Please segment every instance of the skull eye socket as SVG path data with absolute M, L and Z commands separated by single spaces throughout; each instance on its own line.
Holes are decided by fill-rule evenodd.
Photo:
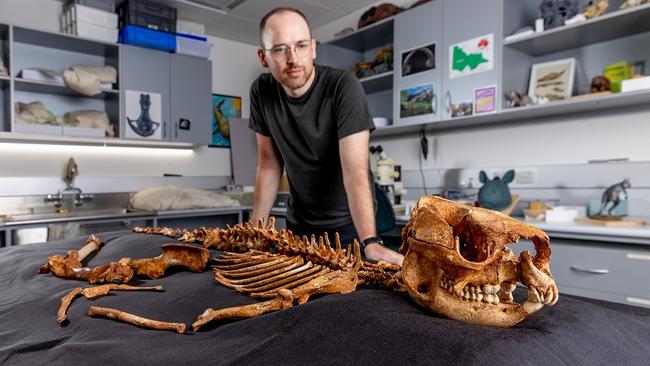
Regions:
M 472 262 L 483 262 L 490 256 L 486 248 L 477 242 L 470 242 L 466 240 L 461 236 L 459 239 L 459 251 L 461 256 L 466 260 Z

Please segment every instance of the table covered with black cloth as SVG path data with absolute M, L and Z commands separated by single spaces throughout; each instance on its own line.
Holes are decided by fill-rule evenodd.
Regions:
M 61 328 L 55 318 L 61 299 L 71 288 L 91 286 L 87 283 L 36 273 L 47 257 L 83 247 L 84 239 L 4 248 L 0 249 L 0 365 L 89 365 L 258 364 L 278 365 L 307 364 L 452 364 L 521 365 L 648 365 L 650 361 L 650 310 L 562 295 L 555 306 L 547 306 L 513 328 L 503 329 L 472 325 L 441 318 L 418 307 L 407 295 L 384 290 L 361 288 L 349 295 L 327 295 L 314 298 L 304 305 L 250 319 L 221 321 L 189 334 L 151 330 L 118 321 L 86 316 L 90 305 L 114 308 L 153 319 L 190 324 L 208 307 L 221 308 L 247 304 L 257 301 L 217 284 L 210 270 L 200 273 L 175 271 L 158 280 L 138 278 L 133 283 L 144 286 L 163 285 L 165 292 L 115 291 L 93 300 L 78 296 L 68 311 L 69 323 Z M 161 253 L 161 244 L 174 241 L 166 237 L 125 232 L 99 234 L 105 244 L 98 253 L 90 258 L 88 265 L 93 266 L 126 257 L 137 258 L 152 257 Z

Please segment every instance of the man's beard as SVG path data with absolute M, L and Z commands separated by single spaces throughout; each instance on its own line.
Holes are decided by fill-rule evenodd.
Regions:
M 302 66 L 294 66 L 290 67 L 287 67 L 282 73 L 281 83 L 286 87 L 293 90 L 299 89 L 305 85 L 311 76 L 314 71 L 313 66 L 309 71 L 311 72 L 307 73 L 307 68 Z M 302 70 L 303 72 L 302 76 L 298 78 L 292 78 L 288 73 L 293 70 Z

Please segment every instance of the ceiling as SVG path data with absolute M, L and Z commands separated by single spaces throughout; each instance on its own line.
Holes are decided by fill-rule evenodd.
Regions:
M 276 7 L 283 6 L 295 7 L 303 12 L 309 20 L 312 28 L 317 28 L 340 18 L 357 10 L 367 8 L 378 0 L 158 0 L 161 2 L 177 8 L 179 19 L 205 24 L 207 33 L 214 36 L 255 45 L 259 43 L 258 29 L 261 18 L 270 10 Z

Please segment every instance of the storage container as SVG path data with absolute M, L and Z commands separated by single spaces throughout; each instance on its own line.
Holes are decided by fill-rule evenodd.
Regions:
M 208 59 L 210 54 L 211 46 L 207 41 L 207 37 L 201 37 L 193 35 L 183 34 L 178 33 L 176 36 L 176 53 L 189 55 L 196 56 Z
M 69 0 L 66 2 L 66 6 L 77 4 L 98 9 L 105 11 L 114 13 L 116 8 L 117 0 Z
M 121 43 L 156 49 L 170 52 L 174 52 L 176 45 L 176 36 L 170 33 L 162 32 L 132 25 L 127 25 L 120 30 L 119 42 Z
M 113 29 L 100 26 L 93 24 L 81 22 L 72 22 L 70 29 L 70 34 L 76 35 L 82 37 L 112 43 L 116 43 L 118 40 L 118 29 Z
M 78 21 L 96 25 L 108 28 L 117 29 L 118 25 L 118 17 L 116 13 L 99 10 L 94 8 L 76 4 L 68 7 L 66 11 L 70 12 L 70 17 L 68 23 Z
M 187 34 L 205 37 L 205 25 L 198 23 L 189 21 L 181 20 L 176 20 L 176 29 L 177 33 L 182 34 Z
M 159 3 L 147 0 L 126 0 L 118 6 L 119 23 L 120 29 L 127 25 L 134 25 L 156 30 L 173 33 L 176 33 L 176 26 L 177 14 L 176 9 Z

